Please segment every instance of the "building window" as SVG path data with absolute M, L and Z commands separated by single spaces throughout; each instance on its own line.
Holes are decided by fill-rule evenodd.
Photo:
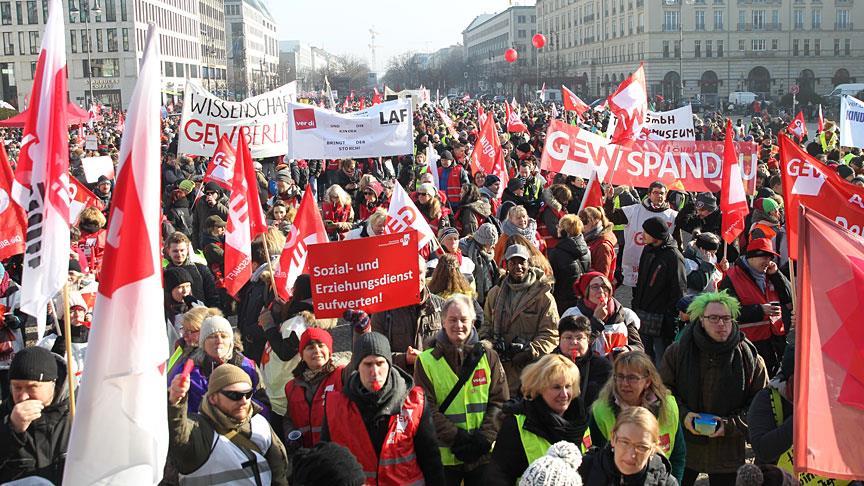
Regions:
M 38 24 L 38 13 L 36 0 L 27 0 L 27 10 L 28 24 Z
M 106 34 L 107 48 L 108 52 L 118 52 L 117 32 L 117 28 L 106 28 Z
M 822 18 L 821 13 L 821 9 L 817 8 L 812 10 L 811 17 L 811 24 L 813 30 L 821 30 L 821 20 Z
M 709 58 L 713 56 L 712 50 L 713 44 L 712 40 L 706 40 L 705 45 L 705 56 Z
M 21 31 L 23 32 L 18 32 L 18 47 L 19 45 L 18 51 L 20 55 L 22 55 L 26 54 L 25 49 L 26 49 L 25 36 L 25 32 Z
M 766 49 L 766 43 L 765 39 L 752 39 L 751 44 L 751 49 L 754 51 L 765 51 Z
M 840 39 L 834 39 L 834 54 L 835 56 L 839 56 L 840 54 Z
M 663 31 L 679 31 L 679 13 L 676 9 L 676 11 L 664 11 L 664 18 Z
M 816 56 L 820 56 L 821 52 L 821 40 L 817 38 L 818 39 L 814 39 L 814 55 Z
M 805 56 L 809 56 L 810 54 L 810 40 L 808 39 L 804 39 L 803 44 L 803 55 Z
M 724 29 L 723 20 L 723 11 L 721 10 L 715 10 L 714 13 L 714 30 L 722 31 Z
M 174 63 L 172 62 L 165 62 L 164 65 L 165 74 L 164 75 L 168 77 L 173 77 L 174 75 Z
M 77 53 L 77 42 L 76 31 L 74 30 L 70 30 L 70 48 L 72 53 Z
M 799 54 L 799 39 L 793 39 L 792 44 L 792 55 L 797 57 Z
M 8 0 L 4 2 L 0 2 L 0 22 L 3 25 L 12 25 L 12 21 L 11 4 Z
M 28 31 L 29 36 L 30 48 L 30 54 L 39 54 L 40 48 L 39 35 L 39 31 Z
M 130 49 L 129 40 L 129 29 L 127 28 L 123 28 L 122 31 L 122 37 L 123 51 L 127 53 Z
M 695 11 L 695 27 L 697 31 L 705 31 L 705 11 Z
M 717 43 L 717 57 L 721 59 L 724 55 L 724 43 L 722 40 L 718 40 Z
M 90 45 L 87 33 L 88 33 L 86 29 L 82 29 L 81 31 L 80 29 L 81 39 L 82 53 L 86 53 L 90 52 Z
M 670 56 L 670 42 L 668 41 L 663 41 L 663 58 L 669 58 Z
M 119 0 L 120 2 L 121 17 L 121 21 L 127 21 L 127 9 L 126 0 Z
M 12 33 L 10 32 L 2 32 L 3 45 L 3 49 L 4 55 L 14 55 L 14 47 Z M 839 50 L 839 43 L 838 48 Z
M 185 77 L 184 63 L 176 63 L 176 67 L 175 72 L 177 77 Z
M 804 26 L 804 9 L 794 9 L 794 29 L 798 30 L 802 30 Z
M 752 10 L 752 22 L 754 30 L 759 29 L 763 29 L 765 22 L 765 10 Z
M 119 77 L 120 73 L 119 66 L 120 66 L 119 59 L 93 59 L 92 70 L 91 77 Z M 89 64 L 87 59 L 82 60 L 83 71 L 86 75 L 89 71 Z
M 115 0 L 104 0 L 104 10 L 105 18 L 106 22 L 116 22 L 116 7 Z
M 744 51 L 745 49 L 745 40 L 743 39 L 739 39 L 739 49 L 740 51 Z
M 525 30 L 518 30 L 518 34 L 517 37 L 520 38 L 525 38 L 527 37 L 526 32 Z
M 681 56 L 681 44 L 679 40 L 675 40 L 673 46 L 674 44 L 674 52 L 675 58 L 680 58 Z
M 97 52 L 103 52 L 103 39 L 102 30 L 97 28 L 95 31 L 97 50 Z
M 851 39 L 845 39 L 844 42 L 844 55 L 846 56 L 850 56 L 851 54 Z
M 700 58 L 701 56 L 701 41 L 699 40 L 695 40 L 694 43 L 694 57 L 696 58 Z
M 844 29 L 848 28 L 849 22 L 849 13 L 848 9 L 838 9 L 836 12 L 836 23 L 835 28 L 840 29 Z

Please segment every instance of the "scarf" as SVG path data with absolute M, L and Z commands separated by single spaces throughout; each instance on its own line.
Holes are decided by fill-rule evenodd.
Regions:
M 214 427 L 215 431 L 221 435 L 224 435 L 232 431 L 237 431 L 248 438 L 251 437 L 251 419 L 255 411 L 251 402 L 249 404 L 250 409 L 245 419 L 239 422 L 234 418 L 227 415 L 211 404 L 205 394 L 205 398 L 201 402 L 200 409 L 200 413 L 209 419 Z
M 709 337 L 699 321 L 686 327 L 682 334 L 679 345 L 681 353 L 678 359 L 679 366 L 676 373 L 677 389 L 683 401 L 690 410 L 725 416 L 737 409 L 744 403 L 747 381 L 744 359 L 755 361 L 751 347 L 738 345 L 745 339 L 737 324 L 734 324 L 729 338 L 724 342 L 717 342 Z M 703 399 L 702 367 L 700 357 L 703 353 L 714 357 L 714 362 L 722 371 L 720 379 L 712 387 L 723 392 L 714 394 L 720 400 L 705 403 Z M 750 355 L 745 358 L 744 353 Z
M 576 444 L 580 444 L 587 425 L 587 414 L 580 398 L 574 398 L 564 415 L 559 415 L 551 410 L 541 396 L 531 400 L 523 400 L 522 405 L 523 412 L 526 416 L 525 429 L 538 434 L 553 444 L 563 440 Z
M 529 218 L 527 228 L 519 228 L 508 219 L 504 220 L 501 225 L 502 233 L 508 236 L 519 234 L 532 242 L 536 242 L 535 235 L 536 237 L 537 225 L 536 220 Z
M 603 228 L 602 223 L 598 222 L 596 226 L 592 229 L 586 232 L 583 232 L 582 234 L 586 242 L 591 242 L 598 238 L 602 232 Z
M 740 259 L 744 267 L 753 278 L 755 282 L 758 286 L 762 292 L 765 292 L 767 281 L 767 274 L 762 272 L 757 271 L 750 266 L 746 256 L 741 256 Z
M 408 375 L 403 375 L 391 364 L 388 377 L 382 388 L 377 392 L 367 390 L 362 384 L 358 372 L 353 373 L 349 379 L 346 392 L 350 400 L 356 404 L 365 422 L 370 423 L 380 417 L 393 415 L 398 413 L 409 390 L 414 383 Z
M 301 361 L 301 362 L 294 371 L 295 377 L 302 377 L 302 380 L 314 387 L 315 387 L 324 379 L 337 369 L 331 357 L 331 359 L 320 368 L 315 370 L 310 369 L 306 363 Z

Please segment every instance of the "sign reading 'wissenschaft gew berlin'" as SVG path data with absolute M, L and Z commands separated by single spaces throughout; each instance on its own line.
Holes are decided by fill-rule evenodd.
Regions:
M 391 156 L 409 154 L 413 152 L 413 116 L 411 102 L 405 98 L 375 105 L 362 111 L 343 114 L 310 105 L 291 103 L 288 110 L 289 144 L 288 158 L 309 159 L 371 157 Z

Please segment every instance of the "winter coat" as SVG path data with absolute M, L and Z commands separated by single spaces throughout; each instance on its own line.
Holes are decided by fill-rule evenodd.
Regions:
M 193 262 L 189 256 L 186 261 L 181 265 L 176 265 L 170 260 L 166 268 L 177 266 L 184 268 L 189 274 L 191 278 L 192 295 L 203 302 L 209 307 L 218 307 L 222 304 L 217 290 L 214 276 L 207 265 Z
M 173 205 L 168 208 L 165 215 L 171 224 L 174 226 L 175 230 L 181 232 L 191 239 L 198 236 L 193 236 L 193 217 L 187 203 L 185 206 L 181 203 L 180 205 Z
M 371 326 L 373 331 L 381 333 L 387 337 L 393 352 L 393 364 L 409 372 L 413 372 L 413 367 L 408 365 L 405 359 L 405 353 L 409 345 L 417 350 L 422 351 L 433 344 L 433 340 L 437 333 L 442 327 L 441 313 L 444 299 L 433 294 L 424 288 L 422 292 L 420 303 L 413 305 L 394 309 L 374 314 L 371 319 Z
M 586 454 L 578 470 L 583 479 L 585 486 L 613 486 L 621 484 L 647 486 L 677 486 L 678 484 L 672 473 L 672 467 L 668 459 L 662 454 L 656 452 L 650 457 L 644 470 L 636 475 L 623 477 L 614 463 L 614 453 L 610 443 L 602 448 L 595 449 Z
M 226 203 L 219 198 L 214 206 L 209 206 L 203 196 L 202 200 L 197 203 L 193 210 L 193 234 L 192 241 L 196 244 L 196 248 L 203 248 L 203 238 L 206 231 L 205 226 L 207 218 L 214 215 L 218 215 L 223 221 L 227 221 L 228 209 Z
M 461 237 L 466 237 L 474 233 L 482 223 L 488 221 L 491 215 L 491 205 L 482 198 L 471 203 L 461 205 L 455 216 L 457 230 L 459 229 Z
M 639 264 L 637 283 L 633 293 L 632 307 L 634 310 L 667 315 L 669 319 L 664 320 L 663 335 L 673 337 L 675 333 L 673 323 L 677 303 L 684 294 L 686 288 L 686 276 L 683 256 L 676 246 L 670 235 L 659 246 L 647 245 L 643 249 Z
M 772 380 L 768 387 L 758 392 L 751 402 L 747 415 L 747 422 L 749 430 L 749 439 L 756 457 L 756 464 L 776 464 L 784 453 L 793 446 L 793 404 L 780 392 L 780 400 L 782 409 L 783 423 L 778 426 L 774 415 L 772 403 L 772 386 L 776 383 Z
M 575 305 L 577 298 L 573 290 L 573 285 L 582 275 L 590 270 L 591 264 L 591 254 L 582 234 L 572 236 L 566 236 L 560 240 L 556 246 L 548 250 L 548 259 L 553 271 L 555 282 L 553 294 L 559 309 L 567 309 Z
M 594 311 L 587 306 L 583 300 L 578 300 L 576 305 L 566 310 L 560 317 L 575 316 L 584 316 L 589 319 L 593 333 L 602 333 L 605 327 L 610 325 L 623 323 L 627 330 L 627 345 L 631 351 L 636 350 L 645 350 L 639 332 L 640 324 L 640 320 L 633 310 L 625 307 L 613 297 L 612 300 L 612 310 L 604 321 L 598 320 L 594 315 Z
M 260 362 L 266 341 L 265 331 L 258 324 L 258 319 L 262 309 L 272 301 L 268 268 L 266 263 L 260 265 L 253 273 L 252 277 L 240 290 L 237 295 L 237 327 L 242 336 L 246 355 L 256 362 Z
M 591 270 L 603 273 L 611 282 L 615 282 L 614 274 L 617 264 L 617 256 L 616 247 L 618 244 L 617 238 L 613 231 L 613 226 L 610 222 L 608 225 L 600 230 L 596 233 L 583 231 L 583 235 L 591 253 Z
M 463 255 L 471 260 L 475 264 L 473 274 L 477 301 L 482 305 L 484 304 L 488 293 L 491 288 L 495 286 L 499 279 L 499 268 L 494 259 L 494 254 L 486 252 L 482 250 L 482 246 L 472 238 L 468 237 L 460 240 L 460 249 Z
M 55 354 L 58 368 L 58 377 L 55 383 L 55 396 L 51 404 L 42 410 L 41 417 L 30 423 L 27 429 L 21 434 L 14 431 L 9 420 L 14 405 L 11 399 L 4 402 L 0 408 L 0 471 L 0 479 L 2 483 L 29 476 L 37 476 L 45 478 L 56 484 L 61 484 L 71 425 L 69 415 L 67 368 L 64 360 Z
M 531 359 L 535 360 L 554 351 L 558 344 L 558 335 L 557 326 L 559 318 L 557 306 L 551 292 L 551 284 L 540 269 L 531 267 L 523 283 L 513 283 L 508 276 L 498 285 L 489 291 L 484 307 L 485 321 L 479 332 L 479 338 L 494 341 L 501 338 L 508 344 L 518 337 L 528 342 L 526 351 L 530 352 Z M 523 367 L 516 367 L 512 361 L 506 361 L 504 366 L 511 394 L 517 396 L 520 383 L 519 375 Z

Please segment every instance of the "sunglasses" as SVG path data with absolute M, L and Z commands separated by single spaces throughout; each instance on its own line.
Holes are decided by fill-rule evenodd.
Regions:
M 229 391 L 221 390 L 220 393 L 227 398 L 232 401 L 238 401 L 242 398 L 245 398 L 247 400 L 251 399 L 254 393 L 254 390 L 250 390 L 246 392 L 233 391 Z

